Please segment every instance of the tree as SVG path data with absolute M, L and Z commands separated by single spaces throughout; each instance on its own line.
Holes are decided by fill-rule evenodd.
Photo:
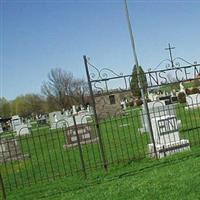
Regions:
M 21 117 L 25 117 L 34 116 L 40 114 L 46 113 L 47 111 L 46 107 L 46 103 L 45 99 L 41 96 L 36 94 L 25 94 L 27 95 L 23 95 L 16 97 L 16 98 L 12 103 L 11 105 L 12 109 L 12 115 L 20 115 Z
M 0 117 L 9 117 L 11 113 L 11 106 L 9 101 L 8 101 L 3 97 L 4 98 L 0 98 Z
M 86 82 L 82 79 L 78 79 L 74 78 L 72 73 L 69 73 L 59 68 L 55 68 L 57 69 L 52 69 L 48 75 L 48 81 L 43 82 L 41 89 L 43 94 L 47 97 L 47 101 L 55 108 L 53 109 L 64 109 L 69 108 L 74 104 L 84 104 L 84 97 L 88 90 Z
M 130 84 L 133 95 L 133 96 L 138 97 L 140 98 L 141 96 L 141 88 L 139 87 L 138 80 L 137 68 L 135 64 L 134 66 L 131 79 L 131 84 Z M 141 82 L 141 84 L 145 94 L 147 93 L 147 80 L 143 70 L 141 66 L 139 66 L 139 74 Z

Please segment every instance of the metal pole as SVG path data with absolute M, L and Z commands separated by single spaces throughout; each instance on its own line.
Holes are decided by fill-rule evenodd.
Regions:
M 80 142 L 80 140 L 78 132 L 78 128 L 76 122 L 74 114 L 73 117 L 72 115 L 73 119 L 75 130 L 76 135 L 78 144 L 79 152 L 81 161 L 81 165 L 83 172 L 86 178 L 86 172 L 85 165 L 84 161 L 83 154 Z
M 103 144 L 100 130 L 98 118 L 96 111 L 96 107 L 95 103 L 94 96 L 91 83 L 90 78 L 88 67 L 87 59 L 86 56 L 83 56 L 85 67 L 87 78 L 88 83 L 89 87 L 90 94 L 92 98 L 92 102 L 94 111 L 95 122 L 98 138 L 99 136 L 99 142 L 101 154 L 103 162 L 104 168 L 106 171 L 107 169 L 107 162 L 105 153 Z
M 132 48 L 134 58 L 137 70 L 137 73 L 138 85 L 141 91 L 141 96 L 143 101 L 145 112 L 145 114 L 147 114 L 148 121 L 148 125 L 150 130 L 151 139 L 153 143 L 154 151 L 156 157 L 157 159 L 157 154 L 156 150 L 155 141 L 153 134 L 152 123 L 151 125 L 151 120 L 148 107 L 145 96 L 140 75 L 140 70 L 137 56 L 135 44 L 134 40 L 133 33 L 131 25 L 129 13 L 128 9 L 127 0 L 124 0 L 125 6 L 126 15 L 128 26 L 129 32 Z
M 2 192 L 2 196 L 3 200 L 6 200 L 6 194 L 5 187 L 3 181 L 3 179 L 0 171 L 0 181 Z

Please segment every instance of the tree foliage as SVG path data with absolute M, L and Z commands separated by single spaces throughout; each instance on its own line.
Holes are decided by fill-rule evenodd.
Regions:
M 36 94 L 27 94 L 25 95 L 19 96 L 13 101 L 11 105 L 12 105 L 12 115 L 19 115 L 23 117 L 33 116 L 41 114 L 47 112 L 46 103 L 45 99 L 41 96 Z
M 44 114 L 52 111 L 65 109 L 70 108 L 73 104 L 76 105 L 80 104 L 85 105 L 89 102 L 88 87 L 87 83 L 82 79 L 74 78 L 72 74 L 58 68 L 56 69 L 52 69 L 48 75 L 48 80 L 42 83 L 42 93 L 46 96 L 42 96 L 37 94 L 29 94 L 23 95 L 16 97 L 13 101 L 9 101 L 4 98 L 0 98 L 0 117 L 9 117 L 13 115 L 18 115 L 21 117 L 26 117 L 35 116 L 40 114 Z
M 133 96 L 138 97 L 140 98 L 141 96 L 141 88 L 139 87 L 138 80 L 138 76 L 140 77 L 141 85 L 142 89 L 143 88 L 145 95 L 147 92 L 147 80 L 143 70 L 141 66 L 139 66 L 139 74 L 137 74 L 137 70 L 136 65 L 134 65 L 133 72 L 132 71 L 131 85 L 130 85 L 132 90 Z
M 70 107 L 74 104 L 85 104 L 84 99 L 86 93 L 88 93 L 88 88 L 86 82 L 82 79 L 78 79 L 74 78 L 72 74 L 65 71 L 59 68 L 55 68 L 57 69 L 52 69 L 48 75 L 48 80 L 44 82 L 43 83 L 41 89 L 42 93 L 47 97 L 47 101 L 48 101 L 50 105 L 57 109 L 65 109 Z
M 9 117 L 11 113 L 11 106 L 9 101 L 8 101 L 3 97 L 4 98 L 0 98 L 0 117 Z

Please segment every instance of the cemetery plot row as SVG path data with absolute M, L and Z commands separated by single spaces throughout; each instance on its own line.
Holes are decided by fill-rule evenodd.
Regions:
M 100 147 L 99 137 L 97 133 L 96 125 L 93 120 L 82 124 L 78 123 L 76 127 L 63 127 L 58 129 L 54 129 L 47 127 L 40 128 L 30 131 L 30 134 L 23 135 L 11 134 L 8 136 L 1 133 L 0 153 L 1 171 L 5 185 L 8 190 L 29 185 L 45 180 L 51 180 L 56 178 L 82 174 L 83 172 L 88 173 L 89 170 L 103 168 L 104 164 L 102 158 L 102 154 Z M 146 115 L 142 107 L 138 108 L 127 108 L 124 115 L 120 116 L 103 118 L 99 123 L 101 136 L 107 167 L 120 163 L 125 163 L 131 161 L 154 156 L 154 151 L 152 151 L 152 141 L 149 132 L 149 128 L 146 122 Z M 163 109 L 159 108 L 156 112 L 156 106 L 150 112 L 153 128 L 156 146 L 160 158 L 164 156 L 170 152 L 173 153 L 178 151 L 193 148 L 193 146 L 200 144 L 200 128 L 199 124 L 200 114 L 200 108 L 186 109 L 187 105 L 183 104 L 178 104 L 170 106 L 163 105 Z

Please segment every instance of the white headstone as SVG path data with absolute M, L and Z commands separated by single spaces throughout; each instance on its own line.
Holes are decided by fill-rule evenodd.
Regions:
M 200 94 L 194 94 L 186 96 L 186 98 L 187 106 L 184 108 L 189 109 L 196 108 L 200 107 Z
M 186 94 L 185 89 L 182 82 L 180 82 L 180 92 L 182 92 Z
M 165 101 L 163 100 L 159 100 L 161 101 L 155 101 L 147 103 L 149 111 L 150 119 L 157 117 L 159 117 L 167 115 L 176 115 L 176 112 L 175 105 L 171 104 L 169 105 L 165 105 Z M 150 132 L 150 130 L 148 120 L 148 116 L 145 110 L 144 105 L 142 105 L 141 120 L 142 126 L 143 127 L 138 130 L 142 133 L 146 132 Z M 180 122 L 179 123 L 180 125 Z
M 82 104 L 80 106 L 81 110 L 85 110 Z
M 49 114 L 49 118 L 51 129 L 61 128 L 65 125 L 62 124 L 64 124 L 64 120 L 63 116 L 60 111 L 55 111 L 50 113 Z
M 12 127 L 14 131 L 16 130 L 16 126 L 18 126 L 22 124 L 20 117 L 17 115 L 13 116 L 12 115 L 11 121 Z
M 57 123 L 58 121 L 57 116 L 58 115 L 54 114 L 54 122 Z
M 126 110 L 126 103 L 123 99 L 120 103 L 123 110 Z
M 30 134 L 30 132 L 28 128 L 28 125 L 23 123 L 22 122 L 21 118 L 17 115 L 13 116 L 12 115 L 11 122 L 12 126 L 14 131 L 16 131 L 16 133 L 19 137 L 19 135 L 23 135 Z
M 16 133 L 18 136 L 21 135 L 19 136 L 23 135 L 30 134 L 30 132 L 28 128 L 28 125 L 24 124 L 23 124 L 16 126 Z
M 178 128 L 178 121 L 175 115 L 164 115 L 166 116 L 156 117 L 151 119 L 152 126 L 153 130 L 153 136 L 154 138 L 156 151 L 158 158 L 161 158 L 181 151 L 190 149 L 189 140 L 184 139 L 180 139 Z M 155 156 L 154 146 L 152 142 L 151 144 L 148 145 L 151 156 Z
M 71 115 L 69 110 L 67 110 L 64 112 L 65 116 L 65 117 L 69 117 Z
M 75 115 L 77 114 L 76 108 L 74 104 L 72 107 L 72 114 Z

